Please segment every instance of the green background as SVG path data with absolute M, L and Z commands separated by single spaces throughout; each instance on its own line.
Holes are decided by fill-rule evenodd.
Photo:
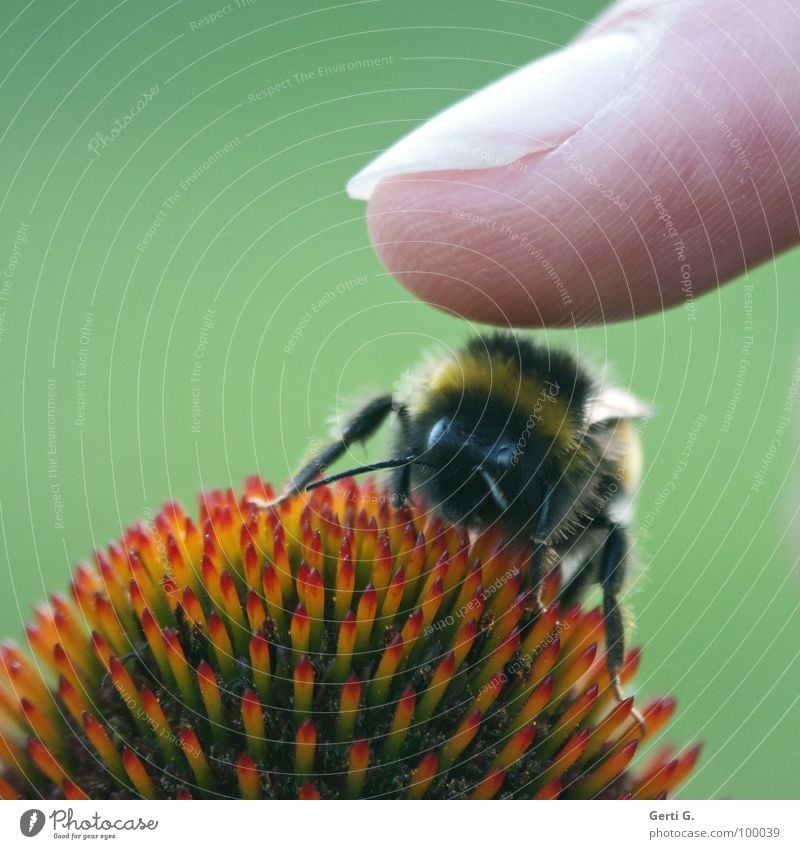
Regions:
M 253 470 L 281 481 L 341 401 L 369 388 L 387 387 L 431 345 L 463 341 L 470 327 L 414 300 L 383 271 L 367 239 L 362 206 L 343 192 L 348 177 L 402 134 L 466 93 L 568 40 L 604 3 L 579 0 L 548 5 L 496 2 L 451 3 L 407 2 L 242 2 L 210 26 L 191 25 L 225 2 L 78 2 L 59 4 L 7 0 L 0 24 L 0 264 L 13 269 L 0 336 L 3 436 L 0 446 L 0 610 L 2 633 L 19 637 L 32 606 L 48 589 L 67 587 L 71 566 L 146 511 L 173 497 L 193 506 L 198 489 L 238 484 Z M 665 736 L 677 742 L 705 739 L 704 756 L 683 797 L 798 798 L 800 742 L 796 724 L 798 661 L 798 424 L 795 411 L 782 423 L 799 359 L 800 252 L 793 251 L 698 302 L 693 324 L 682 308 L 633 323 L 546 335 L 610 365 L 620 382 L 654 403 L 658 413 L 644 431 L 647 467 L 639 508 L 638 552 L 647 572 L 628 599 L 636 619 L 635 640 L 647 646 L 636 689 L 646 693 L 674 692 L 680 707 Z M 96 133 L 105 134 L 156 84 L 158 92 L 112 143 L 93 154 L 88 145 Z M 318 67 L 375 59 L 368 67 L 320 75 Z M 763 457 L 778 439 L 759 492 L 750 491 Z M 739 366 L 750 310 L 753 336 L 748 366 Z M 192 172 L 231 142 L 231 148 L 191 181 Z M 332 297 L 325 293 L 363 274 L 366 278 Z M 141 242 L 160 211 L 162 222 L 149 244 Z M 254 102 L 247 96 L 282 83 L 284 87 Z M 698 432 L 687 461 L 681 463 L 693 427 Z M 194 385 L 197 343 L 205 343 Z M 63 516 L 54 501 L 52 484 L 58 485 Z M 76 423 L 81 392 L 86 415 Z

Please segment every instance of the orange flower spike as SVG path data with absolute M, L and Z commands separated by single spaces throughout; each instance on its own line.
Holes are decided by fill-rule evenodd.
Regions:
M 348 771 L 345 783 L 347 795 L 351 798 L 357 798 L 362 790 L 370 760 L 370 751 L 369 746 L 366 740 L 358 740 L 351 747 L 348 756 Z
M 484 650 L 484 654 L 489 654 L 497 649 L 504 641 L 523 616 L 527 605 L 528 593 L 519 593 L 511 606 L 496 617 L 494 627 Z
M 445 534 L 445 526 L 440 516 L 435 513 L 430 513 L 427 525 L 425 529 L 425 536 L 428 542 L 428 554 L 427 561 L 428 565 L 437 564 L 441 557 L 447 550 L 447 542 Z
M 311 569 L 321 573 L 324 566 L 324 554 L 322 541 L 319 529 L 314 529 L 308 550 L 307 560 Z
M 232 679 L 236 677 L 236 665 L 234 659 L 234 649 L 227 629 L 223 621 L 213 610 L 208 617 L 208 626 L 210 641 L 210 653 L 209 660 L 216 663 L 217 667 L 226 679 Z
M 261 580 L 268 613 L 280 633 L 286 633 L 284 599 L 282 586 L 278 576 L 277 567 L 270 563 L 265 563 Z
M 191 519 L 187 517 L 184 524 L 182 544 L 182 548 L 186 561 L 190 566 L 192 575 L 190 582 L 197 582 L 197 575 L 191 564 L 196 564 L 201 558 L 203 546 L 202 536 L 199 528 Z
M 509 567 L 491 584 L 486 578 L 484 584 L 486 589 L 487 599 L 486 610 L 494 615 L 497 620 L 512 607 L 519 593 L 522 582 L 522 575 L 516 567 Z M 492 592 L 492 588 L 496 586 L 498 580 L 503 582 L 499 588 Z
M 309 782 L 305 782 L 300 788 L 298 794 L 298 800 L 320 800 L 321 798 L 320 794 L 316 786 Z
M 314 693 L 315 671 L 307 656 L 303 656 L 294 668 L 294 714 L 300 719 L 304 719 L 311 711 Z
M 90 711 L 90 707 L 84 698 L 82 691 L 78 690 L 70 680 L 62 675 L 59 676 L 58 689 L 59 697 L 69 713 L 77 723 L 81 722 L 83 713 Z
M 126 574 L 121 574 L 114 570 L 103 553 L 98 550 L 95 554 L 95 562 L 102 582 L 103 588 L 114 606 L 121 616 L 128 610 L 127 585 L 131 579 L 126 569 Z
M 565 627 L 559 621 L 560 606 L 555 602 L 538 616 L 522 642 L 520 649 L 521 656 L 535 658 L 557 637 L 563 633 Z
M 671 779 L 668 790 L 672 794 L 678 786 L 684 781 L 694 768 L 700 756 L 703 747 L 702 743 L 696 743 L 677 759 L 677 764 L 675 769 L 672 773 Z
M 566 742 L 549 767 L 537 779 L 537 785 L 542 786 L 557 778 L 561 778 L 568 769 L 578 762 L 583 755 L 589 738 L 589 729 L 582 729 L 577 732 Z
M 141 700 L 142 708 L 147 718 L 151 728 L 164 755 L 166 760 L 174 760 L 178 755 L 180 751 L 176 744 L 176 738 L 165 715 L 162 707 L 155 695 L 150 689 L 145 687 L 141 692 Z
M 434 621 L 442 601 L 443 593 L 443 579 L 440 575 L 430 587 L 428 593 L 423 594 L 420 607 L 423 617 L 423 630 L 427 629 Z
M 439 760 L 434 752 L 428 752 L 421 760 L 417 767 L 412 771 L 411 775 L 410 784 L 407 793 L 408 798 L 413 799 L 421 799 L 426 793 L 438 772 Z
M 666 793 L 672 786 L 673 777 L 678 767 L 678 759 L 669 762 L 657 769 L 654 773 L 638 783 L 632 794 L 632 799 L 641 799 L 658 798 L 662 793 Z
M 478 624 L 476 620 L 471 619 L 465 621 L 457 633 L 452 642 L 452 650 L 455 660 L 454 669 L 458 669 L 467 655 L 478 633 Z
M 509 662 L 519 647 L 520 639 L 519 631 L 515 628 L 502 645 L 494 652 L 486 658 L 482 665 L 473 676 L 473 686 L 480 690 L 487 682 Z
M 384 741 L 381 755 L 383 762 L 390 762 L 394 760 L 401 749 L 406 738 L 411 722 L 415 715 L 416 699 L 415 690 L 408 685 L 399 697 L 389 731 Z
M 132 578 L 131 580 L 141 592 L 147 606 L 157 614 L 160 621 L 167 621 L 170 614 L 169 608 L 160 589 L 160 579 L 156 584 L 140 559 L 135 553 L 131 552 L 129 558 Z
M 315 568 L 311 568 L 307 578 L 305 603 L 310 621 L 310 646 L 315 652 L 320 649 L 324 632 L 325 622 L 325 589 L 320 572 Z
M 457 545 L 450 559 L 448 571 L 445 577 L 444 586 L 445 593 L 449 598 L 454 593 L 458 593 L 468 573 L 471 561 L 470 554 L 470 538 L 467 532 L 462 533 Z
M 396 571 L 391 580 L 385 594 L 381 608 L 380 615 L 381 624 L 387 624 L 393 620 L 399 609 L 403 597 L 405 585 L 405 580 L 404 571 L 401 567 Z
M 140 621 L 144 610 L 147 609 L 149 603 L 138 583 L 133 579 L 131 579 L 129 590 L 131 601 L 131 605 L 137 617 Z
M 142 797 L 148 799 L 156 799 L 159 794 L 157 789 L 138 756 L 130 749 L 126 747 L 123 751 L 122 758 L 125 771 L 128 777 L 133 784 L 138 794 Z
M 406 660 L 413 649 L 420 634 L 423 628 L 423 612 L 421 608 L 417 608 L 407 619 L 402 629 L 401 634 L 403 641 L 403 660 Z
M 20 650 L 17 646 L 7 642 L 0 649 L 0 674 L 4 671 L 11 683 L 12 691 L 17 698 L 24 697 L 40 705 L 52 705 L 52 699 L 40 676 L 31 662 Z
M 69 777 L 66 773 L 62 764 L 39 739 L 29 738 L 27 742 L 27 752 L 31 760 L 38 770 L 46 776 L 53 783 L 60 786 L 64 779 Z
M 626 769 L 633 757 L 639 744 L 639 740 L 634 740 L 620 747 L 615 748 L 602 762 L 596 769 L 584 778 L 579 780 L 575 789 L 575 794 L 578 798 L 589 799 L 594 797 L 613 781 Z
M 399 541 L 394 548 L 395 552 L 395 563 L 396 569 L 405 568 L 408 562 L 411 553 L 414 548 L 417 538 L 417 532 L 412 521 L 404 523 Z
M 55 672 L 69 682 L 75 690 L 81 692 L 90 686 L 93 676 L 89 675 L 85 670 L 76 668 L 72 658 L 68 655 L 60 643 L 56 643 L 53 647 L 53 667 Z M 2 703 L 2 698 L 0 695 L 0 703 Z
M 555 779 L 545 785 L 532 796 L 531 798 L 535 800 L 555 800 L 561 797 L 562 783 L 559 779 Z
M 488 800 L 494 798 L 502 786 L 506 773 L 504 769 L 492 769 L 479 783 L 470 795 L 469 799 L 482 800 Z
M 441 749 L 440 764 L 443 772 L 451 767 L 475 737 L 479 729 L 482 717 L 480 711 L 472 711 L 463 720 L 454 734 L 444 744 Z
M 109 769 L 117 779 L 124 782 L 126 774 L 121 756 L 102 724 L 97 719 L 86 711 L 81 718 L 81 724 L 90 742 L 102 760 L 104 768 Z
M 273 537 L 273 545 L 272 564 L 279 582 L 285 605 L 289 604 L 295 596 L 295 586 L 285 541 L 285 533 L 283 527 L 280 523 L 276 528 Z
M 197 667 L 196 678 L 206 713 L 210 721 L 212 734 L 216 740 L 223 742 L 225 738 L 226 724 L 226 717 L 222 702 L 222 697 L 217 679 L 212 668 L 207 661 L 202 660 Z
M 6 780 L 0 777 L 0 800 L 6 801 L 9 800 L 17 800 L 22 798 L 21 794 Z
M 93 631 L 91 635 L 91 642 L 97 659 L 107 673 L 108 672 L 110 660 L 113 654 L 113 651 L 107 641 L 98 632 Z
M 309 720 L 305 720 L 297 730 L 295 740 L 295 771 L 297 775 L 308 775 L 313 772 L 317 741 L 317 733 L 314 724 Z
M 633 706 L 633 697 L 629 697 L 618 703 L 611 709 L 591 732 L 590 738 L 586 750 L 586 758 L 597 756 L 607 744 L 614 739 L 618 731 L 630 718 Z M 638 728 L 638 723 L 634 723 Z
M 152 654 L 156 662 L 161 679 L 168 685 L 176 686 L 176 683 L 169 664 L 167 643 L 160 628 L 149 610 L 145 608 L 142 615 L 142 629 Z
M 571 654 L 565 650 L 561 651 L 559 662 L 556 668 L 557 674 L 557 683 L 553 697 L 555 702 L 560 701 L 591 667 L 597 657 L 598 649 L 597 644 L 591 644 L 578 654 Z
M 556 637 L 553 641 L 548 644 L 534 657 L 528 682 L 530 688 L 536 687 L 540 683 L 551 673 L 559 657 L 561 649 L 560 640 Z
M 403 656 L 403 642 L 401 637 L 398 633 L 384 650 L 376 670 L 368 687 L 367 694 L 367 704 L 377 706 L 384 704 L 394 677 L 397 671 Z
M 126 668 L 116 656 L 112 655 L 109 661 L 109 670 L 112 682 L 120 698 L 125 704 L 133 718 L 142 730 L 146 731 L 148 727 L 142 709 L 139 691 Z
M 243 555 L 244 577 L 247 588 L 251 591 L 258 591 L 262 585 L 262 566 L 260 558 L 253 542 L 249 541 L 245 547 Z M 243 525 L 243 532 L 247 529 L 247 525 Z
M 251 664 L 253 685 L 260 698 L 268 705 L 271 701 L 272 686 L 271 677 L 271 663 L 268 642 L 261 633 L 257 633 L 250 639 L 249 654 Z
M 353 732 L 360 708 L 362 689 L 361 684 L 357 676 L 352 673 L 342 688 L 339 705 L 339 712 L 336 719 L 336 729 L 335 736 L 337 741 L 344 741 L 352 738 Z
M 245 618 L 241 602 L 234 581 L 229 572 L 223 571 L 220 577 L 220 589 L 222 600 L 222 605 L 228 626 L 233 635 L 233 640 L 237 654 L 246 654 L 249 640 L 249 630 Z
M 649 701 L 642 710 L 642 715 L 646 728 L 646 738 L 651 739 L 666 724 L 673 714 L 677 704 L 676 700 L 671 697 L 664 697 Z M 641 736 L 641 728 L 636 722 L 626 733 L 623 739 L 626 742 Z
M 383 604 L 387 588 L 392 577 L 393 563 L 392 553 L 390 539 L 387 531 L 383 530 L 380 534 L 375 558 L 370 579 L 377 593 L 379 606 Z
M 475 597 L 481 587 L 482 575 L 482 569 L 480 561 L 476 560 L 471 565 L 464 580 L 458 588 L 457 595 L 452 607 L 452 611 L 459 616 L 466 616 L 470 608 L 470 604 Z
M 200 699 L 195 677 L 189 666 L 176 632 L 172 629 L 165 629 L 163 633 L 168 647 L 168 660 L 179 691 L 182 698 L 187 704 L 196 709 L 200 709 Z
M 307 561 L 303 560 L 300 564 L 297 571 L 295 583 L 297 596 L 300 603 L 306 606 L 306 597 L 308 582 L 308 577 L 311 571 Z
M 354 564 L 356 569 L 356 589 L 364 588 L 371 580 L 372 570 L 378 543 L 378 533 L 376 520 L 373 516 L 366 523 L 362 524 L 367 515 L 363 510 L 359 516 L 359 526 L 362 530 L 360 534 L 360 545 L 358 549 L 358 557 Z
M 456 655 L 451 650 L 441 661 L 438 665 L 425 692 L 419 702 L 416 715 L 419 722 L 425 718 L 433 716 L 438 705 L 452 680 L 456 664 Z
M 205 790 L 216 790 L 216 782 L 204 751 L 194 730 L 187 725 L 179 730 L 179 741 L 187 762 L 195 776 L 199 786 Z
M 257 766 L 252 757 L 248 753 L 241 754 L 236 762 L 236 772 L 239 789 L 242 799 L 251 800 L 257 800 L 262 798 L 259 781 L 259 774 Z
M 412 600 L 416 595 L 418 588 L 418 582 L 424 572 L 427 556 L 427 546 L 424 534 L 420 532 L 416 538 L 415 544 L 408 557 L 407 565 L 405 565 L 406 583 L 405 591 L 403 601 L 403 607 L 407 607 L 411 605 Z
M 351 667 L 357 635 L 357 624 L 355 614 L 350 610 L 339 626 L 339 630 L 336 656 L 333 662 L 332 677 L 334 681 L 343 681 L 349 672 Z
M 244 692 L 241 698 L 241 714 L 249 751 L 259 763 L 266 763 L 266 731 L 262 706 L 256 693 L 248 688 Z
M 603 619 L 602 611 L 598 608 L 583 612 L 578 605 L 572 605 L 565 613 L 563 621 L 563 630 L 561 634 L 562 646 L 577 654 L 592 644 L 602 644 L 604 640 Z
M 20 706 L 24 717 L 33 734 L 47 746 L 52 752 L 60 757 L 65 754 L 64 744 L 66 737 L 66 726 L 63 720 L 58 715 L 51 712 L 46 713 L 36 704 L 23 697 L 20 701 Z
M 183 590 L 181 601 L 181 605 L 192 626 L 204 632 L 208 630 L 206 617 L 201 604 L 194 591 L 189 586 Z
M 260 597 L 257 593 L 252 590 L 248 592 L 245 604 L 248 624 L 250 633 L 256 633 L 262 628 L 266 620 L 266 613 Z
M 167 538 L 166 551 L 170 573 L 178 588 L 181 592 L 188 587 L 196 588 L 197 584 L 194 572 L 189 562 L 185 556 L 175 537 L 170 533 Z
M 545 751 L 552 751 L 571 733 L 578 727 L 588 715 L 596 702 L 599 689 L 599 685 L 595 682 L 581 694 L 569 705 L 561 718 L 555 723 L 545 744 Z
M 449 557 L 445 550 L 439 557 L 433 569 L 431 569 L 425 577 L 420 595 L 422 599 L 429 597 L 432 593 L 433 588 L 437 581 L 441 581 L 441 587 L 442 593 L 444 588 L 444 581 L 449 570 Z
M 497 673 L 484 685 L 480 689 L 473 700 L 470 709 L 481 713 L 481 715 L 485 715 L 491 706 L 500 694 L 505 684 L 505 673 L 501 671 Z
M 345 551 L 340 556 L 337 564 L 336 581 L 336 593 L 334 603 L 334 617 L 336 621 L 342 621 L 350 608 L 355 585 L 355 573 L 350 554 Z M 349 547 L 348 543 L 343 543 L 342 548 Z
M 535 724 L 531 723 L 524 726 L 511 736 L 503 748 L 498 754 L 492 764 L 492 769 L 499 769 L 504 770 L 512 767 L 528 751 L 535 736 Z
M 377 594 L 373 585 L 368 585 L 361 594 L 356 611 L 357 634 L 355 651 L 359 654 L 366 651 L 370 644 L 370 640 L 377 611 Z
M 64 794 L 64 798 L 70 801 L 81 800 L 89 800 L 90 798 L 82 788 L 74 782 L 69 779 L 64 779 L 62 786 L 62 790 Z
M 304 656 L 308 653 L 310 641 L 310 635 L 311 631 L 310 622 L 306 609 L 301 602 L 297 607 L 292 617 L 290 629 L 291 642 L 294 653 L 296 657 Z
M 551 700 L 554 684 L 553 676 L 549 676 L 532 691 L 526 688 L 522 695 L 511 705 L 511 713 L 518 711 L 511 724 L 511 728 L 515 731 L 535 720 Z M 523 704 L 523 699 L 529 692 L 530 694 Z
M 220 611 L 223 609 L 220 585 L 220 572 L 214 560 L 205 553 L 202 561 L 201 570 L 205 592 L 209 599 L 215 610 Z
M 77 621 L 71 607 L 67 601 L 57 593 L 50 597 L 53 608 L 53 622 L 59 641 L 72 658 L 94 677 L 100 674 L 100 667 L 95 659 L 95 655 L 90 649 L 90 643 L 87 639 L 84 624 Z

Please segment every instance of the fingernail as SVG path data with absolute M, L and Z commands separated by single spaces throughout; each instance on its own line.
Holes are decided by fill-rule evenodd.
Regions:
M 349 180 L 347 190 L 352 198 L 367 200 L 380 179 L 404 173 L 500 167 L 527 155 L 552 149 L 587 123 L 591 118 L 608 105 L 624 86 L 641 52 L 641 37 L 632 31 L 600 34 L 580 41 L 519 69 L 442 112 L 396 143 Z

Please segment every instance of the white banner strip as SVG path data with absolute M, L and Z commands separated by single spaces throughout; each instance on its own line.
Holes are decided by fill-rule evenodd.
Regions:
M 698 847 L 706 842 L 715 847 L 800 847 L 800 803 L 793 801 L 539 801 L 509 805 L 474 802 L 407 802 L 404 811 L 402 804 L 389 801 L 336 802 L 277 802 L 214 801 L 202 804 L 195 802 L 155 801 L 50 803 L 50 801 L 0 802 L 0 847 L 32 847 L 57 842 L 114 842 L 113 846 L 173 847 L 177 849 L 244 849 L 279 846 L 283 849 L 328 849 L 332 846 L 353 849 L 426 849 L 430 847 L 504 849 L 508 847 L 607 847 L 640 849 L 645 846 Z

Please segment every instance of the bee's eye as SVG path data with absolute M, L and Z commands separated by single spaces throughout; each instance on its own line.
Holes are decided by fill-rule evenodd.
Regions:
M 429 449 L 433 448 L 446 432 L 450 423 L 448 419 L 440 418 L 433 426 L 430 431 L 428 436 L 427 447 Z
M 516 452 L 516 448 L 509 446 L 505 446 L 492 453 L 492 459 L 496 465 L 502 468 L 507 467 L 511 464 Z

